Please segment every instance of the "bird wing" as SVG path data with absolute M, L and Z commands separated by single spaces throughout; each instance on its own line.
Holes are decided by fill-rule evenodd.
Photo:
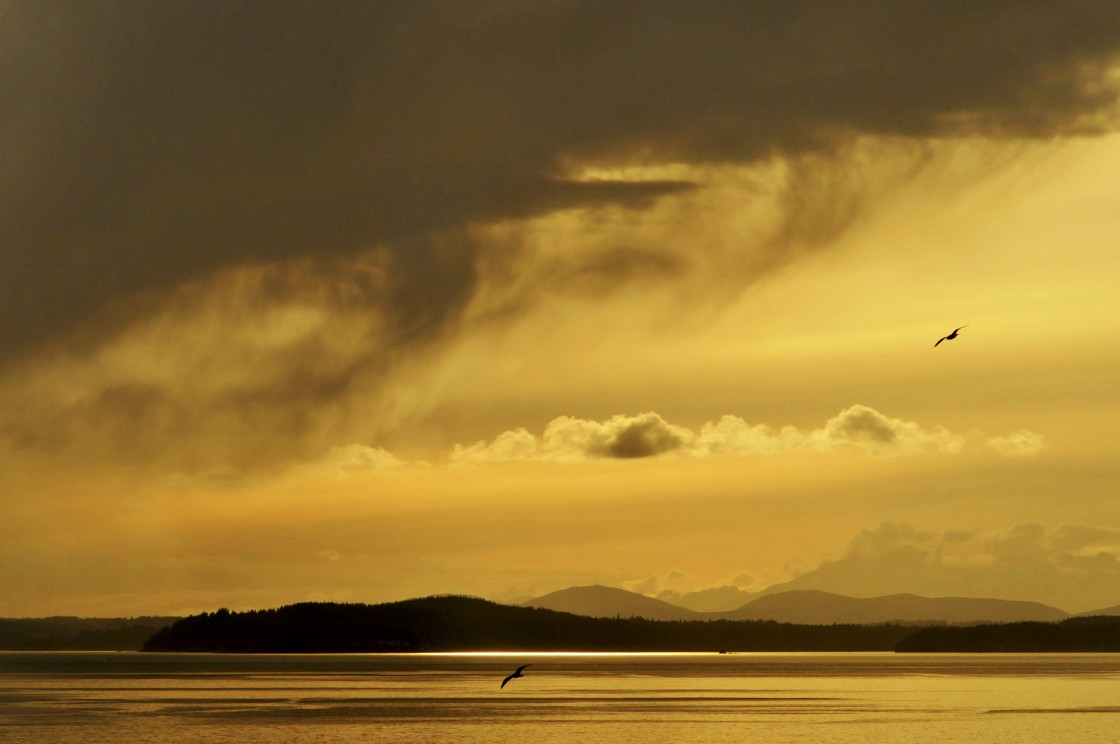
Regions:
M 504 687 L 510 680 L 514 678 L 521 677 L 524 669 L 525 669 L 532 664 L 527 664 L 518 667 L 515 671 L 506 677 L 501 684 L 500 689 Z
M 943 337 L 937 341 L 934 345 L 935 347 L 939 345 L 942 341 L 946 340 L 947 337 Z

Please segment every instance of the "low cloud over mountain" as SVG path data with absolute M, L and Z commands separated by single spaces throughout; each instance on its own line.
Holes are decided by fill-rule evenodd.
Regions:
M 818 589 L 856 596 L 872 596 L 914 591 L 929 596 L 964 596 L 1039 601 L 1075 612 L 1115 605 L 1120 598 L 1120 529 L 1066 523 L 1052 529 L 1037 523 L 1022 523 L 1004 531 L 929 531 L 907 524 L 888 523 L 860 532 L 850 543 L 843 557 L 826 562 L 786 583 L 770 587 L 767 592 L 795 589 Z

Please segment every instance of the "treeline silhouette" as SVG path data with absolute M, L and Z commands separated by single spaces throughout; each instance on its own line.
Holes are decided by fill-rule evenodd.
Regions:
M 1120 617 L 1106 616 L 1092 616 L 1067 619 L 1057 623 L 1035 622 L 1022 622 L 1002 624 L 986 624 L 963 627 L 931 627 L 918 630 L 898 644 L 896 651 L 906 652 L 1120 652 Z
M 45 618 L 0 618 L 0 650 L 123 650 L 132 651 L 139 650 L 154 632 L 173 623 L 180 618 L 173 617 L 101 618 L 49 617 Z
M 301 603 L 268 610 L 233 612 L 225 609 L 184 618 L 153 635 L 143 647 L 144 651 L 219 652 L 239 653 L 416 652 L 487 650 L 612 651 L 858 651 L 891 650 L 915 629 L 909 625 L 797 625 L 766 621 L 655 621 L 642 618 L 594 618 L 543 609 L 503 605 L 476 598 L 456 596 L 438 596 L 377 605 L 326 603 Z

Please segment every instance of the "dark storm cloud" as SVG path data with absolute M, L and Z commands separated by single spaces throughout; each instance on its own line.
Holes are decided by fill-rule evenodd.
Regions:
M 346 256 L 381 244 L 391 252 L 385 303 L 399 329 L 437 328 L 472 294 L 476 245 L 446 249 L 434 235 L 467 223 L 531 214 L 578 204 L 626 203 L 636 208 L 688 184 L 565 181 L 566 166 L 583 162 L 741 161 L 828 148 L 844 131 L 919 136 L 937 133 L 996 133 L 1041 137 L 1071 131 L 1113 100 L 1112 92 L 1092 84 L 1120 46 L 1120 13 L 1113 2 L 708 2 L 704 3 L 598 2 L 517 3 L 112 1 L 16 0 L 0 9 L 0 341 L 7 353 L 58 334 L 122 297 L 171 287 L 225 267 L 300 257 Z M 623 264 L 607 257 L 600 264 L 613 277 Z

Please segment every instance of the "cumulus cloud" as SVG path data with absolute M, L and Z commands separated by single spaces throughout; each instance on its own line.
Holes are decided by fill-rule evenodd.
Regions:
M 590 421 L 566 416 L 555 419 L 546 426 L 542 439 L 545 458 L 562 459 L 588 457 L 605 457 L 623 459 L 650 457 L 678 451 L 693 439 L 693 434 L 684 428 L 671 425 L 655 413 L 645 413 L 634 416 L 617 415 L 603 422 Z
M 502 433 L 491 442 L 478 442 L 471 445 L 455 445 L 450 458 L 456 462 L 491 462 L 515 460 L 536 460 L 571 461 L 599 457 L 625 459 L 649 457 L 678 451 L 694 439 L 694 434 L 687 429 L 669 424 L 654 412 L 634 416 L 617 415 L 601 422 L 563 416 L 552 420 L 539 438 L 522 428 Z
M 656 574 L 622 582 L 622 588 L 630 591 L 649 596 L 655 596 L 670 602 L 673 598 L 679 596 L 681 592 L 687 591 L 697 583 L 696 579 L 681 569 L 673 568 L 662 574 Z
M 469 446 L 455 445 L 452 454 L 452 460 L 460 462 L 498 462 L 518 460 L 529 460 L 537 458 L 541 449 L 539 439 L 522 427 L 498 435 L 491 443 L 479 442 Z
M 760 586 L 760 582 L 753 574 L 746 572 L 741 572 L 730 579 L 730 585 L 741 590 L 757 590 Z
M 1011 457 L 1027 457 L 1039 454 L 1044 447 L 1044 440 L 1039 434 L 1025 429 L 1021 429 L 1008 435 L 990 438 L 986 442 L 986 446 L 1003 455 Z
M 789 425 L 778 430 L 763 424 L 751 424 L 739 417 L 729 415 L 705 424 L 697 431 L 671 424 L 652 411 L 635 416 L 617 415 L 600 422 L 565 416 L 552 420 L 539 438 L 524 429 L 505 432 L 490 442 L 481 441 L 470 445 L 456 445 L 451 454 L 452 461 L 481 463 L 520 460 L 573 461 L 592 459 L 623 459 L 665 456 L 702 457 L 721 455 L 756 456 L 795 453 L 822 453 L 850 450 L 877 456 L 897 456 L 924 453 L 956 454 L 965 450 L 969 439 L 939 426 L 927 428 L 910 421 L 889 417 L 867 406 L 859 404 L 848 407 L 816 429 L 806 431 Z M 1023 430 L 1011 436 L 1015 439 L 1039 443 L 1032 452 L 1021 446 L 1011 449 L 989 446 L 998 453 L 1014 457 L 1038 453 L 1042 436 Z
M 362 470 L 394 468 L 401 466 L 405 463 L 385 449 L 356 444 L 332 448 L 322 460 L 322 464 L 336 470 L 341 474 Z
M 823 428 L 810 433 L 809 437 L 810 447 L 820 447 L 827 450 L 850 445 L 875 454 L 905 454 L 923 451 L 935 451 L 951 453 L 960 452 L 965 439 L 939 426 L 926 430 L 916 423 L 888 417 L 867 406 L 855 405 L 828 420 Z
M 861 531 L 850 543 L 843 557 L 825 562 L 790 581 L 768 590 L 819 589 L 857 596 L 872 596 L 903 592 L 919 593 L 929 596 L 969 596 L 1041 601 L 1075 612 L 1110 607 L 1120 602 L 1120 529 L 1068 523 L 1053 528 L 1034 522 L 1020 524 L 1001 531 L 931 531 L 910 524 L 888 523 Z
M 700 612 L 717 612 L 737 609 L 752 599 L 753 594 L 766 588 L 767 585 L 748 572 L 741 572 L 726 582 L 715 586 L 708 586 L 692 577 L 686 582 L 679 581 L 665 586 L 655 593 L 657 598 Z M 657 591 L 661 584 L 655 582 L 650 588 Z

